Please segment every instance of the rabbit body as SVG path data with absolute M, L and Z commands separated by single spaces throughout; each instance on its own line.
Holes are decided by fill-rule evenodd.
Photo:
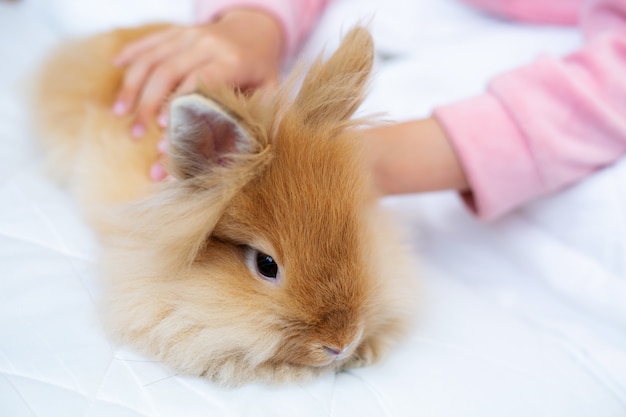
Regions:
M 216 92 L 200 92 L 176 98 L 171 102 L 168 169 L 176 180 L 154 185 L 148 178 L 149 166 L 157 160 L 156 144 L 160 133 L 154 125 L 140 142 L 129 138 L 129 119 L 114 116 L 110 110 L 123 73 L 109 63 L 124 44 L 163 26 L 120 30 L 64 45 L 54 52 L 42 70 L 38 85 L 38 112 L 43 141 L 54 171 L 77 197 L 88 221 L 99 233 L 103 249 L 99 264 L 104 284 L 102 307 L 104 324 L 113 338 L 161 360 L 182 373 L 203 376 L 230 387 L 254 380 L 271 383 L 303 380 L 321 372 L 371 364 L 381 358 L 406 332 L 414 302 L 412 261 L 382 211 L 366 170 L 358 128 L 364 121 L 350 119 L 362 99 L 372 65 L 373 47 L 369 33 L 364 28 L 354 28 L 331 58 L 314 62 L 294 97 L 298 76 L 292 76 L 278 92 L 244 96 L 226 88 Z

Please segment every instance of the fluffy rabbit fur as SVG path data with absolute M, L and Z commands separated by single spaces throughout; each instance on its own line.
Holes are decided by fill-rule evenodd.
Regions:
M 44 145 L 55 173 L 74 192 L 89 222 L 98 232 L 103 246 L 99 267 L 104 280 L 103 314 L 105 326 L 114 338 L 160 360 L 183 373 L 203 376 L 230 387 L 250 381 L 281 382 L 301 380 L 325 371 L 365 365 L 378 361 L 405 332 L 413 303 L 410 260 L 382 214 L 365 168 L 358 129 L 366 121 L 350 119 L 361 102 L 372 66 L 374 45 L 366 28 L 351 29 L 337 51 L 325 63 L 320 57 L 309 69 L 297 94 L 298 75 L 292 76 L 278 92 L 244 96 L 225 88 L 216 92 L 198 92 L 172 100 L 169 136 L 169 170 L 176 180 L 155 185 L 147 178 L 150 165 L 158 158 L 156 144 L 160 133 L 154 126 L 140 142 L 129 138 L 129 120 L 113 116 L 111 106 L 123 73 L 111 65 L 112 58 L 124 44 L 162 26 L 117 31 L 64 45 L 54 52 L 43 68 L 38 85 L 38 114 Z

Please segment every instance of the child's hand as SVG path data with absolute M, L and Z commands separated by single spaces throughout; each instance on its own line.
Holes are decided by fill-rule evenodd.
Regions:
M 202 25 L 172 28 L 146 37 L 128 45 L 114 58 L 114 65 L 126 68 L 123 82 L 112 110 L 116 115 L 136 114 L 131 133 L 134 138 L 141 138 L 152 118 L 156 118 L 161 128 L 167 125 L 166 101 L 171 94 L 191 92 L 201 83 L 208 88 L 224 83 L 246 90 L 278 83 L 280 62 L 284 40 L 280 26 L 274 18 L 263 12 L 251 10 L 232 10 L 214 22 Z
M 158 144 L 158 151 L 161 156 L 161 160 L 160 160 L 153 164 L 150 170 L 150 179 L 156 182 L 165 180 L 170 178 L 166 172 L 163 166 L 163 159 L 167 157 L 167 143 L 165 139 L 162 139 Z

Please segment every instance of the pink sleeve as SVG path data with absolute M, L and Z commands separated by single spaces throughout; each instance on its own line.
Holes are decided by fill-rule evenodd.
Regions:
M 535 23 L 547 23 L 565 25 L 573 25 L 578 22 L 579 14 L 583 0 L 463 0 L 464 2 L 481 9 L 486 12 L 510 19 Z
M 583 8 L 581 24 L 586 35 L 585 44 L 581 49 L 561 59 L 544 58 L 535 63 L 495 78 L 490 84 L 486 94 L 466 101 L 436 109 L 434 114 L 447 132 L 458 154 L 473 191 L 464 196 L 469 206 L 483 219 L 495 218 L 534 198 L 556 191 L 619 159 L 626 151 L 626 36 L 626 0 L 591 0 Z
M 251 8 L 265 11 L 275 16 L 282 26 L 286 42 L 285 56 L 292 56 L 311 31 L 316 21 L 331 0 L 196 0 L 197 21 L 202 22 L 211 21 L 228 10 L 235 8 Z

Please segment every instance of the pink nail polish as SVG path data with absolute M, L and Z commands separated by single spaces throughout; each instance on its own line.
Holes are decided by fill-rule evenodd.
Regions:
M 168 115 L 165 113 L 161 113 L 158 118 L 157 121 L 158 125 L 162 128 L 166 128 L 168 125 Z
M 143 125 L 139 124 L 134 124 L 131 130 L 131 134 L 134 138 L 138 139 L 142 137 L 145 133 L 145 128 Z
M 162 154 L 163 154 L 167 153 L 168 145 L 166 140 L 164 139 L 162 139 L 158 142 L 157 147 L 158 151 Z
M 124 115 L 126 112 L 127 108 L 125 103 L 119 100 L 115 102 L 113 108 L 113 113 L 116 115 Z
M 150 172 L 150 178 L 154 181 L 160 181 L 164 179 L 166 175 L 164 170 L 161 164 L 160 163 L 156 163 L 151 167 Z

